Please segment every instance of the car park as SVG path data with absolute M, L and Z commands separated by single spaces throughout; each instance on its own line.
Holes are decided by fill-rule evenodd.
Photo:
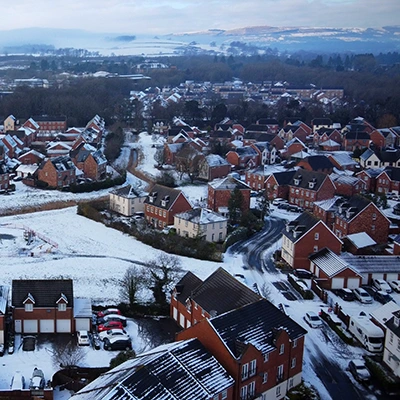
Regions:
M 77 337 L 78 345 L 83 346 L 90 345 L 90 342 L 89 335 L 88 331 L 83 330 L 79 330 L 78 332 L 77 330 Z
M 305 314 L 304 318 L 308 325 L 312 328 L 318 328 L 322 327 L 323 324 L 321 319 L 320 318 L 315 312 L 311 311 L 310 311 Z
M 127 325 L 127 318 L 121 315 L 117 314 L 108 314 L 101 318 L 102 321 L 106 322 L 111 321 L 115 321 L 120 322 L 125 328 Z
M 356 359 L 349 362 L 349 366 L 348 368 L 356 380 L 361 382 L 365 382 L 369 381 L 371 377 L 370 373 L 363 360 Z
M 370 304 L 373 303 L 373 299 L 371 296 L 365 289 L 361 288 L 355 288 L 353 291 L 356 298 L 356 299 L 362 303 L 366 304 Z
M 104 349 L 107 350 L 131 350 L 132 348 L 132 343 L 129 337 L 125 338 L 127 337 L 114 336 L 109 338 L 108 337 L 104 339 Z
M 396 293 L 400 293 L 400 280 L 390 280 L 392 281 L 388 281 L 389 286 L 394 290 L 392 291 L 398 292 Z
M 121 322 L 117 321 L 109 321 L 102 324 L 100 324 L 97 329 L 98 329 L 98 332 L 100 332 L 112 329 L 123 329 L 123 326 Z
M 297 278 L 304 279 L 310 279 L 313 277 L 313 273 L 312 275 L 311 271 L 303 269 L 295 269 L 293 272 L 293 273 Z
M 129 337 L 128 333 L 123 329 L 113 329 L 105 331 L 99 333 L 99 339 L 103 341 L 106 337 L 120 336 L 124 336 Z
M 97 317 L 100 318 L 104 317 L 105 315 L 114 314 L 122 315 L 119 309 L 115 308 L 109 308 L 103 311 L 99 311 L 97 314 Z
M 391 295 L 384 291 L 376 291 L 374 297 L 374 299 L 381 303 L 381 304 L 385 304 L 391 301 L 395 301 Z
M 342 288 L 340 289 L 336 289 L 334 293 L 338 295 L 341 298 L 346 301 L 353 301 L 355 300 L 355 296 L 354 294 L 350 289 L 346 288 Z
M 386 281 L 382 279 L 373 279 L 372 281 L 372 285 L 379 291 L 384 291 L 388 293 L 392 293 L 392 289 Z

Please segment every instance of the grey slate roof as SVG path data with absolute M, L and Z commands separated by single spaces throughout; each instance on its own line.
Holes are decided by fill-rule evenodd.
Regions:
M 323 182 L 327 179 L 327 175 L 321 172 L 312 171 L 308 171 L 303 169 L 298 169 L 295 173 L 289 185 L 314 191 L 318 191 Z M 313 188 L 310 188 L 309 185 L 310 182 L 314 182 Z M 298 182 L 298 184 L 295 183 Z
M 183 195 L 181 191 L 176 189 L 171 188 L 157 184 L 155 184 L 152 188 L 149 193 L 149 197 L 145 201 L 146 204 L 151 204 L 157 207 L 167 209 L 167 211 L 171 207 L 181 193 Z M 165 203 L 162 201 L 165 200 Z
M 127 185 L 120 188 L 118 188 L 110 192 L 121 197 L 128 198 L 144 197 L 148 194 L 131 185 Z
M 389 256 L 391 255 L 377 256 L 368 255 L 364 256 L 356 256 L 349 253 L 344 253 L 340 256 L 345 262 L 351 265 L 354 269 L 360 273 L 364 274 L 369 273 L 400 273 L 400 256 Z
M 279 185 L 288 185 L 292 179 L 295 174 L 296 171 L 295 170 L 291 170 L 291 171 L 280 172 L 276 172 L 272 174 L 276 180 Z
M 204 282 L 189 270 L 181 279 L 176 285 L 175 288 L 177 292 L 177 300 L 184 304 L 188 298 L 192 295 L 192 293 L 197 287 Z
M 280 329 L 285 329 L 292 341 L 305 335 L 308 332 L 282 312 L 266 299 L 260 300 L 211 319 L 210 323 L 214 328 L 221 339 L 234 356 L 239 359 L 243 347 L 247 344 L 251 344 L 256 348 L 263 353 L 267 353 L 275 349 L 274 340 Z
M 127 361 L 102 375 L 74 395 L 71 399 L 82 400 L 86 399 L 129 400 L 207 400 L 220 393 L 234 384 L 234 380 L 218 362 L 204 347 L 196 338 L 161 346 Z
M 305 159 L 314 171 L 316 171 L 320 169 L 333 169 L 333 165 L 329 158 L 323 155 L 313 155 L 315 156 L 310 156 Z
M 399 182 L 400 180 L 400 168 L 390 167 L 386 167 L 385 170 L 384 170 L 392 181 L 396 181 Z
M 66 297 L 68 302 L 67 307 L 73 307 L 73 281 L 70 279 L 57 280 L 57 279 L 52 280 L 12 280 L 12 305 L 16 307 L 22 307 L 29 294 L 34 298 L 36 308 L 37 307 L 55 307 L 62 294 Z
M 306 233 L 320 221 L 319 219 L 309 212 L 306 211 L 301 214 L 293 221 L 287 223 L 283 233 L 290 241 L 295 242 L 297 241 Z
M 390 331 L 392 331 L 400 340 L 400 326 L 398 323 L 396 326 L 395 322 L 395 318 L 400 319 L 400 309 L 399 311 L 393 312 L 393 317 L 389 320 L 385 324 Z

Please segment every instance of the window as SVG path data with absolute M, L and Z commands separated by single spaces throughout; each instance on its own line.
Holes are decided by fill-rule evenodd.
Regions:
M 279 351 L 279 355 L 285 354 L 284 353 L 284 344 L 281 344 L 280 347 Z
M 296 364 L 296 358 L 292 358 L 291 363 L 291 367 L 292 369 L 295 368 Z
M 398 339 L 397 344 L 397 350 L 400 351 L 400 339 Z
M 249 370 L 248 366 L 249 367 L 248 363 L 247 363 L 243 365 L 242 366 L 242 380 L 244 380 L 248 378 Z
M 294 384 L 294 379 L 292 378 L 290 378 L 289 383 L 289 388 L 292 388 Z
M 221 397 L 222 400 L 227 399 L 227 390 L 226 389 L 222 392 Z
M 277 380 L 279 381 L 283 379 L 284 369 L 284 365 L 282 364 L 283 365 L 279 365 L 277 371 Z
M 314 254 L 316 252 L 318 252 L 318 246 L 314 246 L 313 250 Z
M 248 394 L 250 397 L 254 396 L 255 392 L 255 381 L 254 381 L 250 383 L 248 387 Z
M 25 306 L 25 311 L 28 312 L 32 312 L 33 310 L 33 304 L 31 303 L 26 303 Z
M 277 386 L 276 389 L 276 395 L 277 397 L 281 395 L 281 390 L 280 386 Z
M 371 225 L 371 231 L 373 231 L 374 233 L 375 229 L 375 225 Z
M 264 384 L 267 383 L 268 379 L 268 373 L 264 372 L 263 375 L 262 383 Z
M 241 399 L 243 400 L 247 399 L 247 386 L 243 386 L 241 389 Z
M 319 240 L 319 233 L 315 233 L 314 238 L 314 240 Z
M 296 338 L 293 342 L 293 348 L 296 348 L 297 346 L 297 340 Z
M 375 220 L 376 220 L 376 213 L 373 213 L 372 215 L 372 219 Z
M 264 362 L 268 362 L 269 358 L 269 353 L 265 353 L 263 356 L 264 360 Z
M 219 400 L 219 395 L 215 395 L 213 398 L 213 400 Z
M 254 376 L 256 373 L 256 360 L 252 360 L 250 363 L 250 367 L 249 376 Z
M 58 306 L 58 311 L 66 311 L 67 307 L 68 306 L 64 303 L 59 303 Z
M 392 345 L 393 341 L 394 336 L 393 332 L 390 332 L 389 340 Z

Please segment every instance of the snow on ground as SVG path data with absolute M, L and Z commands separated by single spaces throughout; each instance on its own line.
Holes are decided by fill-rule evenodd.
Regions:
M 137 168 L 154 178 L 159 174 L 159 170 L 155 166 L 156 162 L 154 156 L 157 150 L 156 145 L 164 145 L 165 139 L 158 135 L 152 135 L 145 132 L 139 134 L 138 144 L 137 145 L 141 152 L 140 164 Z

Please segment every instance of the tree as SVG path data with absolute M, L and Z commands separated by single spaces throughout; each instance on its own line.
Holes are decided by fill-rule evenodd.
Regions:
M 163 147 L 161 148 L 157 148 L 157 149 L 154 155 L 154 158 L 157 163 L 157 164 L 160 168 L 165 162 L 165 156 L 164 149 Z
M 110 360 L 110 368 L 114 368 L 128 360 L 136 357 L 136 354 L 134 350 L 129 350 L 127 351 L 123 351 L 121 352 L 116 356 Z
M 238 224 L 239 222 L 243 207 L 244 203 L 244 198 L 242 193 L 240 189 L 236 188 L 235 188 L 230 197 L 228 201 L 228 207 L 230 223 L 234 226 Z
M 85 354 L 81 347 L 77 346 L 70 341 L 66 343 L 58 343 L 52 347 L 52 362 L 55 368 L 59 368 L 59 367 L 63 368 L 67 368 L 79 365 L 83 360 L 85 358 Z
M 186 173 L 191 181 L 192 184 L 197 177 L 198 177 L 200 168 L 200 160 L 204 158 L 203 154 L 194 148 L 190 145 L 187 145 L 182 147 L 182 148 L 176 155 L 176 160 L 175 162 L 177 171 L 180 173 L 180 180 L 183 176 Z
M 123 278 L 121 279 L 120 284 L 121 291 L 120 294 L 121 300 L 129 304 L 129 308 L 133 308 L 137 302 L 137 296 L 144 286 L 146 279 L 142 269 L 137 268 L 139 267 L 133 266 L 135 267 L 129 267 L 126 271 Z
M 176 183 L 175 179 L 173 175 L 170 171 L 164 171 L 159 175 L 157 177 L 156 182 L 161 185 L 173 188 L 177 186 Z
M 167 295 L 172 289 L 173 284 L 180 278 L 183 272 L 179 258 L 169 254 L 163 253 L 148 262 L 148 272 L 149 270 L 148 282 L 150 287 L 153 292 L 155 303 L 163 307 L 168 307 L 167 299 Z
M 270 210 L 270 202 L 265 192 L 263 195 L 259 197 L 258 197 L 256 205 L 257 205 L 257 207 L 260 211 L 261 216 L 261 220 L 263 221 L 265 216 L 269 214 Z

